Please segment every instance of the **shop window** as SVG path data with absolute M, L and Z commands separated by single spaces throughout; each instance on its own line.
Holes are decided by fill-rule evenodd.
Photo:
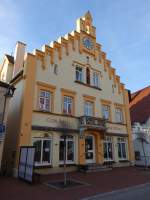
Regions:
M 135 151 L 135 160 L 141 160 L 141 156 L 139 151 Z
M 124 138 L 118 138 L 118 156 L 119 160 L 126 160 L 127 158 L 126 145 L 126 139 Z
M 103 144 L 104 150 L 104 161 L 113 161 L 113 146 L 112 137 L 105 137 Z
M 71 136 L 68 135 L 65 140 L 63 136 L 60 137 L 59 152 L 59 160 L 60 164 L 64 164 L 64 160 L 65 158 L 65 163 L 68 164 L 72 164 L 74 163 L 75 155 L 75 145 L 73 136 L 69 135 Z
M 33 146 L 35 146 L 35 165 L 38 166 L 51 165 L 51 154 L 52 150 L 51 149 L 52 145 L 52 141 L 51 139 L 39 138 L 35 138 L 37 139 L 33 139 Z

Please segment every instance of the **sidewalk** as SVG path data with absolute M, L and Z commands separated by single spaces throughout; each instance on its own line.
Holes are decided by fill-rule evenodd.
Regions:
M 80 187 L 69 189 L 61 190 L 57 190 L 47 186 L 44 184 L 38 184 L 32 185 L 17 179 L 13 178 L 0 177 L 0 199 L 5 200 L 29 200 L 33 199 L 40 200 L 44 199 L 45 200 L 77 200 L 83 198 L 101 193 L 109 192 L 123 188 L 137 185 L 146 183 L 150 183 L 150 172 L 141 171 L 133 167 L 127 167 L 125 168 L 116 168 L 111 171 L 98 172 L 90 173 L 86 173 L 72 172 L 68 174 L 68 178 L 76 180 L 87 183 L 88 185 Z M 42 183 L 54 181 L 63 179 L 63 174 L 53 174 L 52 175 L 44 176 L 42 178 Z

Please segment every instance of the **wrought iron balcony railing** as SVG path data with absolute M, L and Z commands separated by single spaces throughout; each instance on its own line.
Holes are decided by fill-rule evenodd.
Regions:
M 88 129 L 92 129 L 95 130 L 93 129 L 102 130 L 106 130 L 105 121 L 105 119 L 95 117 L 87 116 L 81 116 L 79 119 L 80 128 L 83 127 Z

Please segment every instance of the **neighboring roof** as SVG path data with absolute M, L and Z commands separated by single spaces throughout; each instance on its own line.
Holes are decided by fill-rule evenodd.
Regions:
M 14 57 L 7 54 L 5 54 L 5 55 L 10 63 L 13 64 L 14 64 Z
M 137 91 L 132 94 L 131 94 L 130 111 L 132 125 L 135 122 L 143 123 L 147 122 L 148 118 L 149 120 L 150 114 L 150 86 L 147 87 Z

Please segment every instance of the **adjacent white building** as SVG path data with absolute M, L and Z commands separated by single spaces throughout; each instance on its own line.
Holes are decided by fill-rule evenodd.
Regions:
M 136 92 L 131 95 L 130 109 L 132 126 L 132 132 L 135 156 L 135 165 L 142 166 L 150 166 L 150 86 Z

